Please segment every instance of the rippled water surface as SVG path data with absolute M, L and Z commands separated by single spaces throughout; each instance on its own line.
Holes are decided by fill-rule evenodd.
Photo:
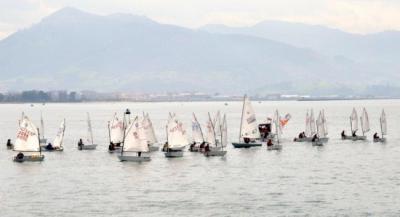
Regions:
M 36 104 L 32 107 L 28 104 L 0 104 L 0 138 L 3 144 L 0 148 L 0 216 L 308 216 L 400 216 L 400 100 L 382 101 L 283 102 L 253 102 L 259 121 L 265 120 L 277 107 L 281 114 L 289 113 L 293 116 L 283 135 L 283 148 L 281 152 L 267 151 L 265 147 L 244 150 L 234 149 L 230 146 L 226 158 L 207 158 L 199 154 L 186 152 L 182 159 L 166 159 L 161 152 L 153 153 L 151 163 L 120 163 L 116 155 L 107 153 L 108 138 L 107 121 L 112 118 L 114 112 L 122 113 L 128 107 L 134 114 L 149 113 L 155 126 L 158 138 L 162 143 L 165 139 L 165 125 L 168 112 L 176 112 L 190 133 L 191 113 L 195 111 L 201 123 L 205 124 L 207 112 L 220 111 L 227 114 L 229 141 L 236 141 L 238 136 L 242 102 L 231 102 L 226 106 L 221 102 L 155 103 L 99 103 L 77 104 Z M 43 163 L 15 163 L 11 160 L 14 153 L 5 149 L 6 138 L 15 139 L 18 119 L 23 110 L 38 125 L 41 110 L 44 115 L 46 137 L 53 139 L 62 118 L 66 118 L 67 124 L 64 153 L 47 153 Z M 340 141 L 339 136 L 341 129 L 349 129 L 349 116 L 353 106 L 360 111 L 364 105 L 369 113 L 372 131 L 379 131 L 379 117 L 382 107 L 387 112 L 389 133 L 387 144 L 375 144 L 370 141 L 364 142 Z M 326 146 L 317 148 L 305 143 L 292 143 L 292 139 L 304 128 L 305 109 L 313 107 L 315 111 L 324 108 L 329 125 L 330 141 Z M 86 111 L 91 113 L 97 150 L 83 152 L 76 149 L 77 140 L 86 134 Z M 368 135 L 371 141 L 373 132 Z

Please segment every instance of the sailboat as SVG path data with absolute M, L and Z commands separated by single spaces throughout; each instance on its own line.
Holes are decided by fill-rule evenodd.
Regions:
M 218 144 L 220 142 L 221 134 L 221 127 L 220 129 L 221 123 L 221 115 L 219 110 L 216 115 L 212 124 L 213 124 L 215 132 L 215 136 Z
M 236 148 L 248 148 L 253 147 L 260 146 L 263 144 L 260 142 L 255 141 L 260 138 L 260 135 L 258 127 L 256 122 L 256 118 L 254 110 L 251 104 L 251 102 L 249 98 L 245 95 L 244 97 L 243 104 L 241 120 L 239 137 L 239 141 L 237 142 L 232 143 L 232 145 Z
M 190 146 L 189 151 L 194 152 L 198 152 L 200 149 L 200 145 L 204 143 L 205 142 L 203 134 L 200 123 L 198 121 L 195 114 L 193 112 L 192 125 L 192 135 L 193 141 L 191 145 Z
M 352 136 L 343 135 L 342 133 L 342 139 L 345 140 L 351 140 L 355 141 L 360 140 L 366 140 L 366 136 L 365 135 L 361 136 L 357 136 L 356 133 L 358 130 L 358 116 L 357 112 L 355 108 L 354 107 L 351 115 L 350 118 L 350 124 Z M 363 114 L 361 115 L 365 116 L 360 118 L 361 122 L 362 122 L 361 125 L 363 129 L 363 135 L 364 133 L 369 131 L 369 123 L 368 116 L 364 107 Z
M 320 111 L 320 112 L 316 121 L 316 123 L 317 133 L 316 131 L 317 138 L 314 142 L 313 140 L 312 143 L 314 146 L 322 146 L 324 142 L 325 143 L 328 142 L 329 138 L 326 136 L 328 135 L 326 118 L 325 117 L 324 110 Z
M 167 144 L 166 148 L 165 157 L 169 158 L 176 157 L 183 157 L 183 148 L 189 144 L 188 140 L 186 136 L 186 132 L 183 127 L 183 125 L 177 118 L 175 114 L 172 115 L 170 115 L 170 117 L 168 121 L 166 129 L 167 131 Z
M 138 116 L 129 124 L 125 134 L 124 139 L 122 145 L 121 154 L 117 157 L 122 161 L 127 161 L 138 162 L 149 161 L 151 160 L 149 156 L 142 156 L 142 154 L 150 152 L 149 151 L 148 139 L 146 137 L 146 133 L 141 120 L 140 122 Z M 136 156 L 128 155 L 126 154 L 130 152 L 138 153 Z
M 122 143 L 124 138 L 124 129 L 125 127 L 123 121 L 119 120 L 116 114 L 114 114 L 114 117 L 112 121 L 110 122 L 108 122 L 109 138 L 110 145 L 113 145 L 115 149 L 120 149 Z M 109 150 L 109 152 L 113 152 L 116 150 Z
M 215 126 L 214 123 L 221 123 L 219 122 L 213 122 L 211 119 L 210 113 L 208 113 L 209 119 L 207 123 L 207 131 L 206 142 L 208 143 L 209 149 L 209 150 L 204 152 L 204 155 L 208 157 L 211 156 L 225 156 L 227 152 L 227 151 L 224 150 L 224 146 L 226 147 L 227 126 L 226 125 L 226 117 L 225 115 L 222 124 Z M 219 128 L 220 133 L 219 137 L 221 137 L 217 140 L 216 130 L 214 129 Z M 221 141 L 226 140 L 223 142 Z
M 382 142 L 382 143 L 386 142 L 386 138 L 383 137 L 386 135 L 387 135 L 387 126 L 386 115 L 384 110 L 383 109 L 380 117 L 380 118 L 381 138 L 374 138 L 373 141 L 376 142 Z
M 87 136 L 86 140 L 87 144 L 82 144 L 84 145 L 78 146 L 79 151 L 80 150 L 95 150 L 97 146 L 97 144 L 94 144 L 93 133 L 91 121 L 89 113 L 87 113 Z
M 146 136 L 150 152 L 158 151 L 159 149 L 159 144 L 157 144 L 157 139 L 156 137 L 154 128 L 149 116 L 149 114 L 143 114 L 143 117 L 142 124 L 145 131 Z
M 65 118 L 61 123 L 56 136 L 53 142 L 52 147 L 54 149 L 48 150 L 46 148 L 46 151 L 63 151 L 63 143 L 65 131 L 66 126 L 65 123 Z
M 41 136 L 39 141 L 41 146 L 46 146 L 47 144 L 47 138 L 44 137 L 44 122 L 42 113 L 41 111 L 40 118 L 40 128 Z
M 39 135 L 39 129 L 30 121 L 28 117 L 24 116 L 21 121 L 19 125 L 19 129 L 16 140 L 14 146 L 12 150 L 20 152 L 12 159 L 17 162 L 32 161 L 44 161 L 44 155 L 42 155 L 41 148 L 39 141 L 40 136 Z M 38 153 L 34 154 L 29 155 L 26 153 Z
M 280 116 L 278 110 L 276 110 L 275 113 L 273 121 L 274 126 L 275 130 L 275 143 L 274 143 L 271 145 L 267 145 L 267 150 L 280 150 L 282 149 L 282 145 L 280 144 L 280 140 L 282 132 L 281 127 L 280 120 Z
M 311 142 L 313 136 L 311 130 L 311 117 L 309 113 L 309 110 L 307 110 L 305 121 L 305 130 L 303 134 L 303 132 L 299 134 L 299 137 L 296 137 L 294 140 L 294 142 Z

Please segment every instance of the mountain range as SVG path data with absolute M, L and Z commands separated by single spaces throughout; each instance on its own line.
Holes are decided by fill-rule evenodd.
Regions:
M 73 8 L 64 8 L 45 18 L 40 22 L 17 32 L 0 41 L 0 89 L 5 90 L 20 90 L 35 89 L 52 90 L 57 89 L 80 90 L 152 92 L 200 91 L 212 93 L 219 92 L 241 94 L 246 92 L 253 94 L 278 93 L 295 94 L 351 94 L 368 91 L 373 93 L 373 87 L 390 90 L 400 85 L 399 78 L 400 62 L 396 60 L 400 53 L 400 32 L 393 31 L 366 35 L 353 34 L 321 26 L 273 21 L 262 22 L 251 27 L 231 27 L 220 25 L 207 25 L 197 29 L 192 29 L 159 23 L 145 17 L 126 14 L 115 14 L 104 16 L 92 14 Z

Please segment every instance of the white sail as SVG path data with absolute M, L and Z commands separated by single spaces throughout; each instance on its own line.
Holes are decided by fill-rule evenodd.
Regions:
M 255 112 L 251 104 L 251 102 L 247 96 L 245 96 L 244 99 L 243 105 L 241 122 L 240 135 L 240 139 L 247 138 L 253 139 L 257 139 L 261 137 L 259 132 L 258 127 L 256 120 Z
M 381 130 L 382 136 L 387 135 L 387 126 L 386 115 L 384 110 L 383 109 L 381 115 L 380 120 Z
M 305 134 L 307 137 L 311 137 L 312 136 L 311 132 L 310 123 L 310 118 L 309 111 L 307 110 L 305 122 L 306 127 L 305 128 Z
M 351 115 L 350 118 L 350 120 L 351 128 L 353 132 L 357 131 L 358 129 L 358 115 L 356 110 L 355 109 L 354 107 Z
M 369 119 L 368 114 L 365 108 L 363 108 L 362 116 L 360 117 L 361 125 L 363 133 L 366 133 L 370 131 Z
M 221 123 L 221 116 L 219 111 L 218 111 L 214 119 L 213 124 L 215 131 L 216 140 L 219 141 L 221 137 L 221 127 L 220 129 Z
M 197 143 L 201 143 L 204 142 L 204 139 L 200 123 L 198 121 L 194 113 L 193 112 L 192 127 L 192 132 L 193 142 Z
M 226 115 L 224 115 L 222 120 L 221 131 L 221 146 L 223 147 L 227 147 L 228 141 L 227 136 L 228 138 L 227 131 L 227 124 Z
M 87 139 L 86 139 L 88 144 L 92 144 L 94 143 L 93 140 L 93 134 L 91 121 L 89 113 L 87 113 Z
M 170 115 L 170 119 L 168 122 L 167 129 L 168 147 L 172 149 L 179 149 L 189 144 L 186 133 L 186 131 L 183 126 L 183 125 L 176 117 L 176 115 L 172 115 L 171 117 Z
M 281 129 L 280 118 L 278 110 L 276 110 L 274 117 L 274 121 L 273 119 L 275 129 L 276 139 L 279 144 L 281 136 L 282 132 Z
M 152 123 L 148 114 L 146 114 L 143 119 L 142 122 L 143 127 L 145 132 L 148 143 L 149 144 L 153 144 L 157 143 L 157 139 L 155 133 Z
M 327 137 L 328 133 L 327 121 L 326 119 L 324 110 L 322 110 L 322 119 L 324 131 L 324 136 Z
M 38 152 L 40 151 L 39 138 L 39 133 L 37 127 L 30 121 L 28 117 L 24 116 L 21 121 L 20 125 L 20 129 L 18 130 L 17 135 L 16 141 L 15 141 L 13 150 L 15 151 L 30 152 Z
M 41 135 L 40 135 L 43 140 L 44 138 L 44 131 L 45 133 L 44 128 L 44 122 L 42 113 L 41 111 L 40 122 L 41 126 L 40 131 Z
M 142 124 L 143 120 L 141 122 L 137 116 L 131 123 L 128 127 L 126 133 L 123 145 L 123 151 L 126 152 L 149 152 L 149 148 L 148 143 L 146 136 L 146 132 Z
M 209 116 L 207 123 L 207 128 L 206 141 L 209 145 L 213 146 L 217 146 L 217 144 L 215 130 L 213 123 L 213 121 L 211 119 L 210 113 L 208 113 L 208 118 Z
M 54 148 L 58 148 L 62 147 L 64 137 L 65 129 L 66 125 L 65 127 L 65 118 L 61 123 L 56 136 L 53 142 L 53 146 Z
M 114 143 L 115 144 L 122 143 L 124 138 L 124 129 L 123 122 L 119 120 L 115 113 L 114 117 L 109 126 L 110 136 L 110 142 Z
M 314 114 L 313 109 L 311 109 L 309 122 L 310 126 L 310 131 L 312 136 L 313 135 L 317 133 L 316 130 L 317 130 L 316 128 L 316 124 Z
M 319 138 L 324 138 L 326 134 L 325 132 L 324 123 L 322 111 L 319 114 L 319 115 L 316 121 L 317 130 L 317 134 Z

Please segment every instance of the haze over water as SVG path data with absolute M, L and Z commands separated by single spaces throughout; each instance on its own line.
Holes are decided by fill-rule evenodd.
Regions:
M 283 133 L 283 148 L 281 152 L 267 151 L 265 147 L 240 150 L 229 145 L 226 158 L 207 158 L 200 154 L 185 152 L 182 159 L 166 159 L 162 152 L 151 153 L 152 161 L 147 163 L 120 163 L 116 155 L 107 153 L 108 139 L 107 123 L 116 111 L 120 116 L 127 107 L 134 114 L 149 113 L 160 142 L 165 142 L 165 126 L 168 112 L 175 112 L 184 123 L 191 136 L 191 113 L 195 112 L 204 129 L 208 111 L 214 114 L 218 110 L 227 114 L 229 142 L 238 140 L 242 102 L 229 102 L 226 107 L 223 102 L 127 103 L 37 104 L 33 107 L 28 104 L 0 104 L 0 143 L 0 204 L 1 216 L 210 216 L 395 216 L 400 216 L 400 124 L 400 100 L 378 100 L 373 101 L 286 102 L 253 102 L 258 122 L 263 121 L 278 108 L 282 116 L 289 113 L 293 116 Z M 8 138 L 15 140 L 18 120 L 23 110 L 39 127 L 40 110 L 44 114 L 45 136 L 52 141 L 62 119 L 66 117 L 66 128 L 64 153 L 45 153 L 45 160 L 41 163 L 13 163 L 12 158 L 14 152 L 6 150 L 5 143 Z M 316 115 L 320 109 L 325 109 L 330 140 L 324 147 L 313 147 L 308 143 L 292 143 L 293 138 L 304 129 L 307 108 L 313 108 Z M 360 114 L 363 106 L 368 110 L 371 127 L 367 142 L 340 141 L 340 132 L 344 129 L 349 133 L 349 116 L 354 106 Z M 76 146 L 78 139 L 86 136 L 86 112 L 90 112 L 97 151 L 77 151 Z M 387 115 L 389 140 L 386 144 L 372 143 L 372 135 L 375 131 L 380 132 L 379 117 L 383 107 Z

